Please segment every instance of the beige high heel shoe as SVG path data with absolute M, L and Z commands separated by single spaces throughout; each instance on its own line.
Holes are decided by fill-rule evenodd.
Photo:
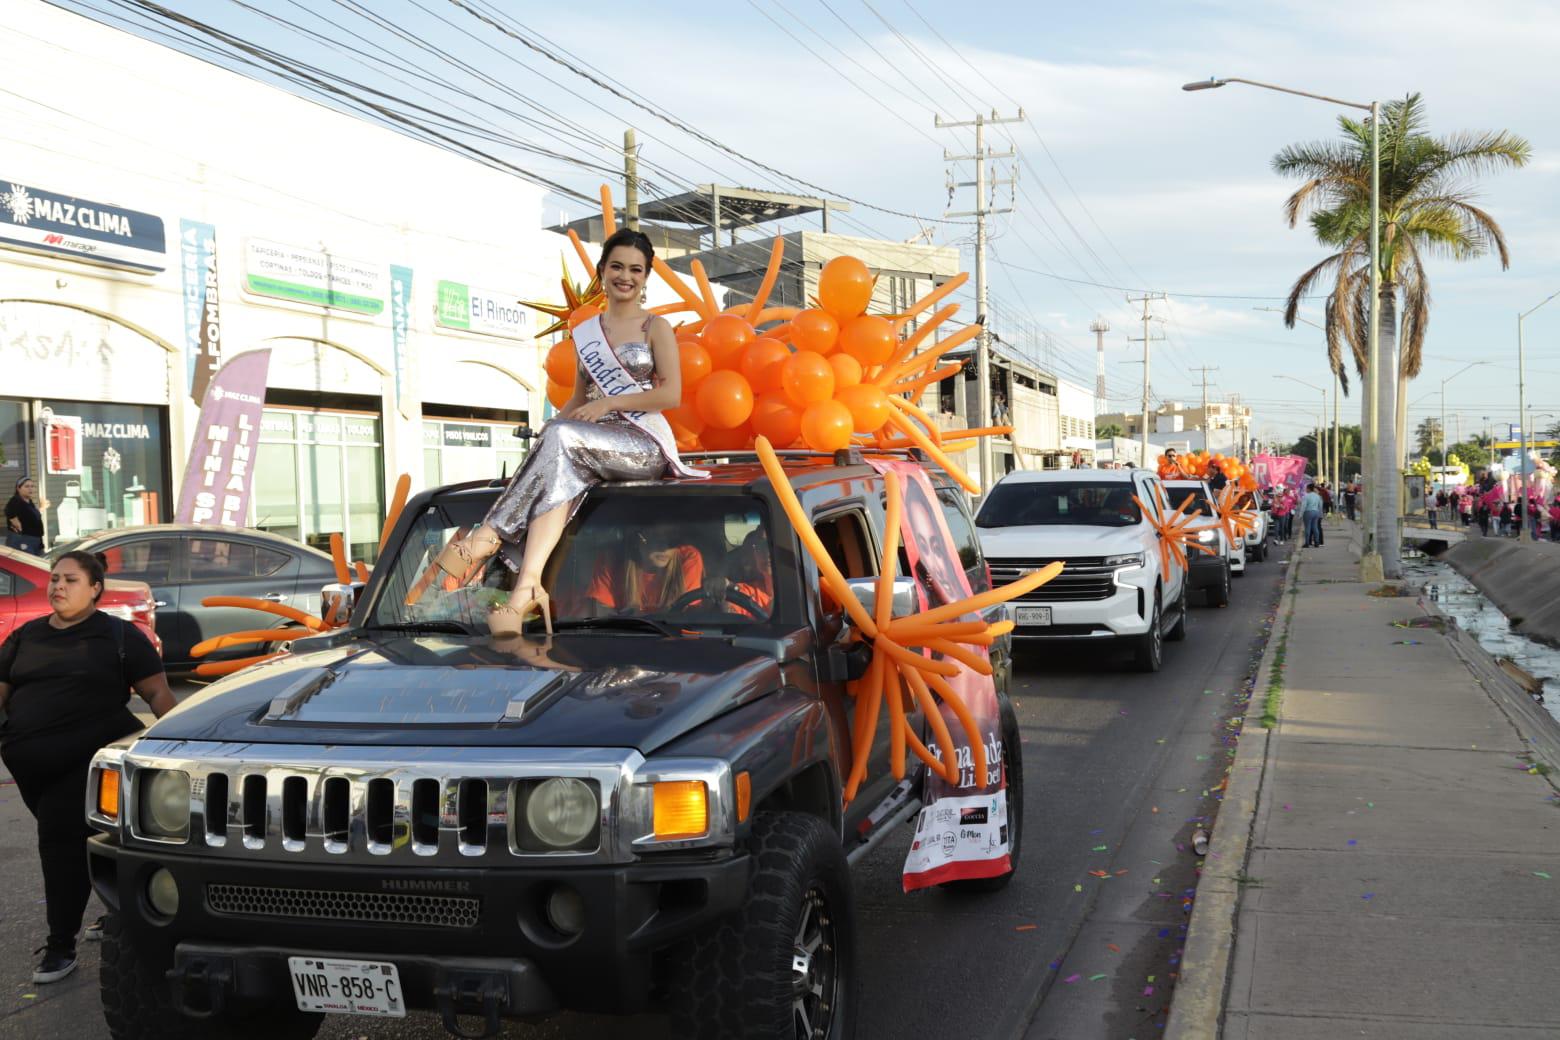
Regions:
M 506 603 L 492 608 L 488 616 L 490 632 L 496 639 L 522 635 L 527 618 L 534 612 L 540 614 L 547 636 L 551 637 L 553 633 L 550 611 L 550 595 L 539 585 L 530 585 L 529 589 L 530 595 L 517 607 Z
M 474 568 L 493 554 L 502 542 L 496 537 L 478 539 L 474 536 L 449 543 L 434 560 L 434 565 L 458 581 L 464 581 Z M 479 557 L 473 555 L 469 546 L 474 543 L 484 543 L 490 545 L 491 549 Z

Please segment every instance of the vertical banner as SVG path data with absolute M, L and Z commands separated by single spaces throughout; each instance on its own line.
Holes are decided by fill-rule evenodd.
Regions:
M 212 377 L 221 366 L 220 315 L 215 230 L 211 224 L 181 218 L 181 261 L 188 386 L 192 399 L 202 401 Z
M 975 775 L 973 750 L 966 741 L 949 750 L 927 745 L 934 754 L 953 754 L 959 768 L 960 782 L 953 786 L 940 776 L 928 774 L 924 782 L 925 801 L 902 872 L 902 886 L 908 892 L 953 880 L 1000 876 L 1011 869 L 1006 795 L 1007 779 L 1002 772 L 1002 739 L 999 707 L 993 678 L 962 667 L 958 676 L 948 679 L 973 716 L 985 747 L 987 775 Z M 917 587 L 919 610 L 924 611 L 969 598 L 973 593 L 930 480 L 921 466 L 899 461 L 868 460 L 880 472 L 892 470 L 899 475 L 905 495 L 900 538 Z M 964 735 L 964 728 L 951 709 L 941 707 L 949 732 L 957 743 Z M 982 647 L 966 646 L 972 653 L 984 655 Z
M 246 522 L 266 386 L 270 350 L 242 353 L 221 367 L 208 383 L 199 415 L 180 492 L 176 522 L 215 526 L 243 526 Z
M 395 394 L 398 408 L 403 418 L 410 419 L 421 410 L 412 408 L 410 389 L 413 383 L 413 359 L 409 342 L 412 283 L 413 272 L 411 268 L 393 265 L 390 269 L 391 280 L 390 293 L 390 320 L 392 333 L 395 380 Z

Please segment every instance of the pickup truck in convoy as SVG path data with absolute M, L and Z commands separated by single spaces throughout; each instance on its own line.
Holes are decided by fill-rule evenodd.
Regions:
M 1209 527 L 1197 533 L 1199 543 L 1216 548 L 1217 552 L 1212 554 L 1187 548 L 1191 587 L 1202 592 L 1205 605 L 1219 607 L 1228 606 L 1235 559 L 1244 555 L 1244 546 L 1231 544 L 1222 527 Z M 1199 517 L 1197 526 L 1210 525 L 1216 512 L 1213 494 L 1207 484 L 1199 480 L 1183 479 L 1166 481 L 1164 485 L 1167 499 L 1173 509 L 1183 507 L 1183 514 Z
M 1161 499 L 1157 474 L 1144 470 L 1075 470 L 1010 472 L 994 485 L 977 514 L 976 524 L 995 585 L 1004 585 L 1060 559 L 1065 568 L 1050 582 L 1009 604 L 1015 623 L 1015 640 L 1085 640 L 1130 647 L 1138 669 L 1153 673 L 1161 668 L 1164 640 L 1184 640 L 1188 589 L 1186 570 L 1172 562 L 1168 583 L 1162 575 L 1160 537 L 1138 506 L 1139 500 L 1157 513 Z
M 831 597 L 752 455 L 701 459 L 712 479 L 598 486 L 589 493 L 548 567 L 556 635 L 493 640 L 483 618 L 509 576 L 496 562 L 471 586 L 447 582 L 429 566 L 443 545 L 480 524 L 501 486 L 473 483 L 425 492 L 408 502 L 345 628 L 294 643 L 291 653 L 209 685 L 141 734 L 99 751 L 89 773 L 90 876 L 106 907 L 100 996 L 114 1040 L 171 1040 L 199 1036 L 285 1040 L 313 1037 L 328 1012 L 361 1015 L 362 1027 L 427 1008 L 456 1036 L 496 1036 L 506 1019 L 534 1019 L 564 1009 L 620 1014 L 664 1007 L 679 1037 L 851 1038 L 857 1025 L 857 938 L 850 865 L 918 814 L 924 770 L 893 779 L 885 727 L 867 743 L 870 772 L 853 802 L 842 804 L 854 724 L 845 683 L 864 674 L 871 656 Z M 786 477 L 835 565 L 870 605 L 883 542 L 885 479 L 854 452 L 783 454 Z M 655 546 L 674 551 L 690 589 L 664 606 L 614 610 L 603 583 Z M 1007 691 L 1010 655 L 1005 639 L 991 648 L 1000 720 L 991 762 L 1006 772 L 1011 870 L 1017 871 L 1023 821 L 1020 740 Z M 928 562 L 985 590 L 988 576 L 961 494 L 932 473 L 956 549 Z M 917 580 L 902 557 L 892 585 L 895 615 L 915 612 Z M 944 883 L 975 893 L 1002 888 L 1011 873 Z
M 1243 491 L 1237 502 L 1237 507 L 1250 512 L 1254 522 L 1252 530 L 1246 532 L 1244 537 L 1246 560 L 1253 562 L 1266 561 L 1268 554 L 1268 536 L 1270 528 L 1270 518 L 1266 503 L 1263 497 L 1255 491 Z

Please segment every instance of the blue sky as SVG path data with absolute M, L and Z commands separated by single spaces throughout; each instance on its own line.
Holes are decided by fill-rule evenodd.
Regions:
M 1243 86 L 1185 94 L 1180 84 L 1212 75 L 1249 77 L 1361 101 L 1424 93 L 1433 133 L 1507 128 L 1532 142 L 1532 164 L 1482 181 L 1480 202 L 1506 229 L 1513 265 L 1503 273 L 1495 259 L 1432 262 L 1433 309 L 1423 375 L 1409 387 L 1410 423 L 1439 412 L 1439 382 L 1472 360 L 1488 361 L 1448 385 L 1447 412 L 1461 412 L 1464 434 L 1516 418 L 1516 315 L 1560 288 L 1560 137 L 1551 79 L 1560 43 L 1560 8 L 1547 3 L 1416 0 L 1065 4 L 1049 3 L 936 4 L 930 0 L 789 0 L 604 6 L 459 0 L 580 59 L 579 63 L 730 149 L 716 149 L 547 60 L 448 0 L 275 0 L 254 5 L 376 55 L 367 65 L 228 0 L 164 0 L 170 7 L 252 40 L 428 104 L 414 78 L 383 64 L 387 55 L 471 92 L 459 102 L 485 127 L 612 168 L 624 127 L 638 130 L 645 175 L 670 192 L 708 181 L 811 193 L 815 189 L 930 219 L 971 205 L 967 188 L 948 206 L 947 179 L 972 180 L 969 165 L 944 163 L 942 149 L 969 151 L 970 132 L 935 129 L 932 115 L 968 120 L 977 109 L 1029 117 L 988 135 L 993 148 L 1017 148 L 1018 187 L 997 192 L 1017 212 L 993 218 L 990 285 L 995 329 L 1032 348 L 1064 374 L 1093 385 L 1095 317 L 1108 320 L 1107 374 L 1116 406 L 1133 407 L 1140 390 L 1134 312 L 1114 286 L 1180 293 L 1154 308 L 1167 341 L 1156 346 L 1152 379 L 1156 398 L 1199 399 L 1198 366 L 1214 366 L 1213 395 L 1239 394 L 1257 410 L 1256 434 L 1288 439 L 1311 426 L 1319 395 L 1275 375 L 1327 380 L 1320 333 L 1257 309 L 1277 306 L 1297 275 L 1325 255 L 1306 230 L 1286 228 L 1280 206 L 1295 185 L 1270 173 L 1270 157 L 1286 144 L 1334 137 L 1338 108 Z M 1560 300 L 1528 320 L 1528 399 L 1534 413 L 1560 413 Z M 938 244 L 960 244 L 970 265 L 970 226 L 913 220 L 857 204 L 839 231 L 903 240 L 926 230 Z M 574 190 L 593 195 L 601 173 L 495 144 L 494 151 Z M 490 76 L 484 83 L 363 18 L 363 8 Z M 549 205 L 572 217 L 588 207 L 558 195 Z M 1344 421 L 1358 421 L 1358 396 L 1344 400 Z

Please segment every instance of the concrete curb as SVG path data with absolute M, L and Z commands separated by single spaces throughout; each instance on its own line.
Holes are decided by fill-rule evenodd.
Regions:
M 1188 927 L 1181 966 L 1164 1035 L 1167 1040 L 1208 1040 L 1219 1035 L 1232 957 L 1241 886 L 1237 878 L 1244 873 L 1255 824 L 1258 800 L 1266 769 L 1271 732 L 1257 723 L 1272 675 L 1277 647 L 1288 633 L 1294 610 L 1294 590 L 1301 552 L 1293 546 L 1280 595 L 1278 613 L 1260 661 L 1225 793 L 1216 819 Z

